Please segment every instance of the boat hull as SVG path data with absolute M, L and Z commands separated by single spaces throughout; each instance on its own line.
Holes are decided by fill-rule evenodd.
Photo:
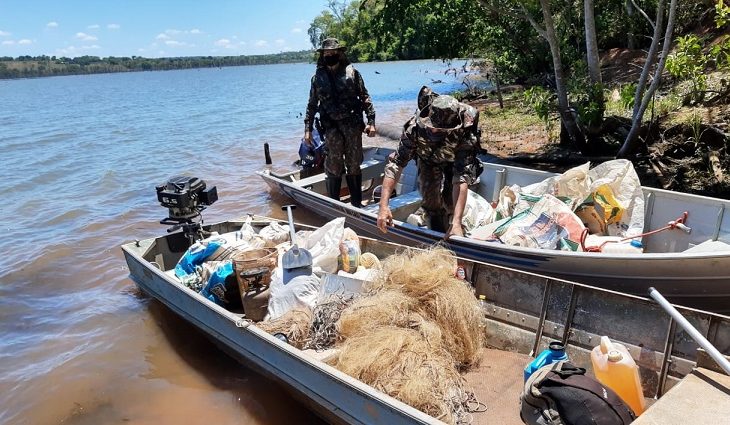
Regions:
M 239 315 L 230 312 L 188 289 L 169 276 L 153 267 L 142 256 L 125 246 L 123 250 L 131 278 L 142 291 L 161 302 L 178 315 L 202 331 L 227 353 L 244 365 L 255 370 L 280 383 L 317 414 L 331 423 L 354 424 L 369 424 L 378 423 L 439 424 L 443 423 L 393 398 L 381 393 L 321 362 L 303 355 L 300 351 L 242 320 Z
M 279 178 L 263 171 L 260 175 L 270 187 L 326 219 L 331 219 L 344 216 L 348 225 L 360 233 L 391 242 L 411 246 L 425 246 L 437 243 L 443 243 L 455 252 L 457 256 L 472 260 L 490 263 L 577 282 L 629 294 L 646 296 L 649 287 L 656 287 L 674 304 L 723 313 L 730 313 L 730 252 L 674 253 L 628 255 L 617 255 L 524 248 L 458 237 L 443 241 L 442 234 L 398 221 L 384 234 L 377 229 L 377 217 L 375 213 L 355 208 Z

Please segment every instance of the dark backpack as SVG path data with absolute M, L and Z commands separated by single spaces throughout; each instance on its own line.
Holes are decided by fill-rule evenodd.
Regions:
M 542 367 L 533 373 L 527 381 L 521 399 L 520 417 L 528 425 L 628 425 L 635 419 L 633 412 L 616 393 L 596 380 L 585 375 L 586 369 L 574 366 L 565 360 Z

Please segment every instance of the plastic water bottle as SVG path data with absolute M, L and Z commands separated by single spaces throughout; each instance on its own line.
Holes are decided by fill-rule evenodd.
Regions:
M 479 309 L 481 316 L 480 327 L 482 332 L 485 332 L 486 328 L 486 321 L 487 321 L 485 313 L 487 308 L 486 297 L 485 295 L 479 295 Z
M 642 414 L 646 407 L 639 375 L 638 367 L 628 351 L 622 344 L 612 342 L 607 336 L 603 336 L 599 345 L 593 348 L 591 357 L 594 373 L 599 382 L 613 390 L 634 412 L 637 417 Z
M 559 361 L 568 360 L 564 345 L 560 342 L 554 341 L 549 344 L 548 349 L 543 350 L 534 360 L 525 367 L 524 372 L 524 379 L 525 381 L 537 370 L 542 367 Z
M 631 240 L 630 242 L 626 242 L 608 243 L 603 246 L 601 250 L 602 253 L 619 254 L 638 254 L 643 253 L 643 247 L 641 241 L 637 240 Z

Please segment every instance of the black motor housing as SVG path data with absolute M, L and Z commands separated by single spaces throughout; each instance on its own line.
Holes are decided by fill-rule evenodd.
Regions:
M 201 178 L 186 176 L 176 176 L 171 178 L 164 184 L 156 186 L 157 196 L 158 200 L 162 206 L 169 209 L 169 219 L 182 221 L 188 220 L 198 215 L 205 207 L 214 203 L 218 199 L 217 188 L 214 186 L 207 188 L 205 182 Z

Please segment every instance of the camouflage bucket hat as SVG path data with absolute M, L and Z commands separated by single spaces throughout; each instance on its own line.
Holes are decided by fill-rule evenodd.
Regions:
M 346 47 L 342 46 L 337 38 L 327 38 L 322 41 L 321 47 L 316 51 L 321 52 L 328 50 L 340 50 L 345 51 Z
M 420 110 L 417 122 L 422 127 L 434 129 L 453 130 L 462 125 L 459 113 L 459 103 L 454 97 L 446 95 L 441 95 L 433 99 L 430 104 Z

